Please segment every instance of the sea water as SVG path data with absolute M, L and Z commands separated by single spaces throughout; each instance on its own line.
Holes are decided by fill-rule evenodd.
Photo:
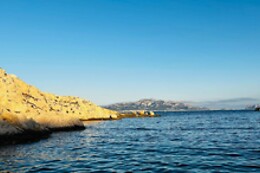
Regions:
M 260 172 L 260 112 L 248 111 L 198 111 L 196 112 L 159 112 L 160 117 L 150 118 L 140 118 L 126 119 L 115 121 L 106 121 L 87 126 L 86 130 L 82 131 L 66 132 L 53 133 L 50 138 L 36 142 L 27 144 L 23 144 L 0 147 L 0 171 L 7 170 L 15 172 L 251 172 Z

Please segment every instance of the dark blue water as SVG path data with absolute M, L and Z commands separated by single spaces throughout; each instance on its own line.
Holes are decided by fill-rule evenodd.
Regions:
M 0 148 L 0 170 L 8 170 L 16 172 L 95 172 L 101 171 L 106 172 L 208 172 L 260 172 L 260 112 L 240 111 L 213 111 L 211 112 L 183 112 L 161 113 L 162 116 L 157 118 L 125 119 L 118 121 L 107 121 L 92 125 L 83 131 L 54 133 L 50 138 L 33 143 L 16 145 Z

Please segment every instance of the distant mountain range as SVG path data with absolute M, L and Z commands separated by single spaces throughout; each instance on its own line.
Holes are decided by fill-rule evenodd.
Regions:
M 134 102 L 129 102 L 117 103 L 105 106 L 102 106 L 108 109 L 117 110 L 148 110 L 157 111 L 161 110 L 172 111 L 191 110 L 207 110 L 206 108 L 193 106 L 189 104 L 184 103 L 184 102 L 169 101 L 150 99 L 144 99 Z
M 260 99 L 250 98 L 236 98 L 234 99 L 219 100 L 211 101 L 200 102 L 176 101 L 169 101 L 153 99 L 142 99 L 138 101 L 134 102 L 122 102 L 104 106 L 102 107 L 114 110 L 155 110 L 153 111 L 159 110 L 174 111 L 178 111 L 185 110 L 183 111 L 196 110 L 243 110 L 241 109 L 253 110 L 260 106 L 260 104 L 256 103 L 260 103 Z

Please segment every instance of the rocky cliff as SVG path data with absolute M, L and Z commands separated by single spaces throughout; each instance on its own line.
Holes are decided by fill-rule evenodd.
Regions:
M 59 96 L 43 92 L 32 86 L 27 84 L 14 75 L 7 74 L 4 70 L 0 69 L 0 111 L 6 111 L 17 115 L 22 114 L 28 117 L 37 118 L 45 116 L 52 117 L 52 116 L 69 117 L 75 117 L 79 119 L 87 120 L 92 119 L 98 119 L 114 117 L 117 113 L 117 112 L 102 108 L 96 105 L 91 102 L 77 97 L 65 96 Z
M 27 131 L 43 131 L 45 128 L 50 129 L 59 129 L 79 127 L 84 127 L 82 122 L 79 120 L 108 119 L 116 119 L 118 114 L 117 112 L 102 108 L 89 101 L 77 97 L 65 96 L 59 96 L 41 91 L 35 87 L 27 84 L 14 75 L 7 74 L 3 69 L 0 69 L 0 136 L 11 134 L 18 134 Z

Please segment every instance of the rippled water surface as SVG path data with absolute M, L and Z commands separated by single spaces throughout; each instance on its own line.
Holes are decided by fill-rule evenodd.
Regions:
M 205 111 L 203 112 L 175 112 L 161 113 L 161 117 L 153 118 L 125 119 L 118 121 L 108 121 L 95 124 L 89 126 L 83 131 L 54 133 L 50 138 L 34 143 L 0 147 L 0 170 L 8 170 L 16 172 L 98 172 L 166 172 L 260 172 L 260 112 L 240 111 L 215 111 L 209 112 Z

